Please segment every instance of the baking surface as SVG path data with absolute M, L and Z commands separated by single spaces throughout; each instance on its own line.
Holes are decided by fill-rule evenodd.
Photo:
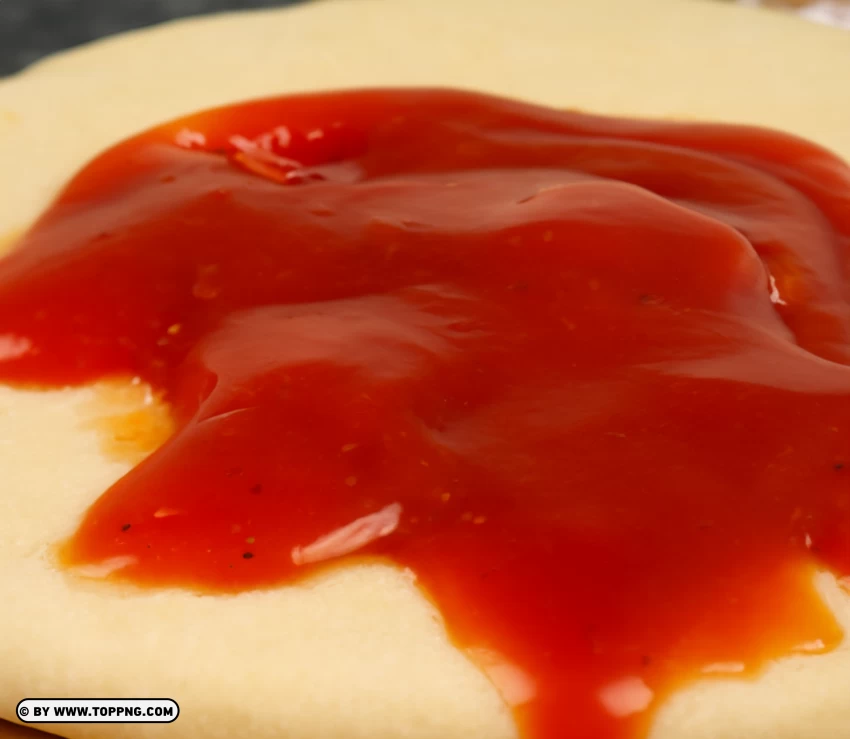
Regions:
M 279 91 L 364 84 L 445 83 L 474 87 L 602 112 L 734 120 L 784 126 L 850 156 L 850 111 L 835 102 L 835 90 L 846 89 L 847 49 L 843 35 L 773 14 L 726 14 L 702 4 L 684 12 L 686 0 L 641 4 L 664 14 L 681 34 L 671 37 L 626 3 L 600 3 L 613 22 L 604 24 L 577 9 L 527 8 L 520 14 L 487 7 L 488 26 L 478 27 L 484 7 L 444 8 L 453 24 L 416 5 L 392 13 L 384 4 L 360 0 L 355 18 L 349 5 L 327 3 L 289 18 L 256 16 L 207 20 L 103 44 L 34 69 L 30 74 L 0 86 L 0 152 L 21 174 L 0 201 L 0 231 L 18 228 L 37 213 L 68 174 L 105 145 L 137 129 L 201 107 Z M 2 457 L 4 469 L 15 471 L 13 490 L 33 492 L 0 531 L 0 593 L 6 603 L 15 587 L 15 613 L 5 613 L 7 638 L 0 646 L 0 664 L 26 664 L 33 674 L 0 674 L 0 710 L 8 714 L 19 698 L 38 689 L 50 694 L 132 694 L 135 676 L 147 669 L 153 685 L 182 686 L 183 731 L 206 737 L 235 735 L 277 736 L 284 720 L 302 737 L 383 736 L 374 732 L 400 718 L 392 710 L 411 710 L 432 728 L 411 736 L 446 736 L 444 717 L 470 722 L 459 703 L 473 706 L 476 715 L 492 711 L 493 724 L 478 727 L 478 736 L 512 736 L 496 695 L 461 656 L 452 653 L 429 611 L 413 598 L 413 590 L 394 574 L 373 572 L 335 584 L 316 595 L 326 608 L 280 602 L 283 595 L 238 598 L 218 609 L 172 593 L 150 598 L 113 598 L 72 588 L 45 566 L 40 547 L 62 532 L 99 489 L 122 470 L 102 467 L 94 440 L 75 433 L 77 394 L 54 399 L 3 394 L 3 407 L 16 413 L 21 423 L 0 422 L 0 435 L 29 435 L 23 470 L 18 449 Z M 773 668 L 759 684 L 717 682 L 691 690 L 661 712 L 654 737 L 682 739 L 784 738 L 847 739 L 850 721 L 844 688 L 850 676 L 847 651 Z M 383 665 L 385 683 L 368 670 L 368 652 L 350 663 L 350 673 L 321 674 L 326 691 L 356 683 L 352 701 L 370 702 L 368 688 L 398 700 L 378 717 L 348 705 L 345 730 L 301 684 L 280 683 L 288 701 L 280 702 L 267 645 L 240 631 L 238 649 L 213 653 L 227 665 L 250 663 L 252 673 L 222 694 L 214 686 L 222 678 L 205 650 L 233 620 L 271 628 L 289 606 L 307 622 L 291 647 L 311 682 L 313 663 L 337 666 L 339 650 L 357 650 L 361 641 L 386 656 L 400 648 L 401 662 L 419 665 L 420 694 L 435 702 L 405 703 L 394 686 L 412 678 L 401 664 Z M 405 615 L 414 631 L 374 635 L 367 624 L 335 619 L 334 608 L 349 606 L 353 600 Z M 189 680 L 126 646 L 154 640 L 162 654 L 177 655 L 195 671 Z M 246 705 L 265 695 L 267 711 L 260 719 L 233 710 L 233 694 L 241 691 Z M 56 110 L 72 135 L 54 147 Z M 431 46 L 417 41 L 424 30 L 443 41 L 437 60 Z M 403 651 L 413 634 L 429 646 L 422 654 Z M 553 59 L 559 68 L 583 70 L 569 79 L 551 77 Z M 173 62 L 190 52 L 203 73 Z M 69 629 L 91 649 L 77 652 L 65 635 Z M 106 728 L 98 736 L 132 736 L 124 727 Z M 59 484 L 69 491 L 57 507 L 51 495 Z M 320 44 L 332 44 L 334 55 L 316 55 Z M 847 607 L 832 588 L 833 607 Z M 350 39 L 354 24 L 363 31 L 360 39 Z M 786 34 L 794 34 L 798 43 L 785 47 Z M 298 69 L 297 75 L 280 76 L 279 69 Z M 451 672 L 450 690 L 437 690 Z M 682 56 L 682 37 L 694 40 Z M 18 525 L 29 516 L 37 529 Z M 151 633 L 151 618 L 164 626 Z M 68 730 L 85 737 L 86 726 Z M 611 50 L 630 48 L 628 58 Z

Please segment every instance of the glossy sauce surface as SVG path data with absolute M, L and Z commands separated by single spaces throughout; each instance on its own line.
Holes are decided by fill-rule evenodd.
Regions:
M 305 96 L 235 106 L 170 123 L 109 150 L 78 175 L 0 268 L 0 380 L 51 387 L 113 377 L 140 377 L 162 392 L 174 410 L 175 434 L 92 505 L 64 554 L 67 564 L 122 565 L 112 576 L 144 584 L 231 592 L 286 583 L 327 566 L 378 556 L 411 568 L 445 616 L 454 641 L 474 654 L 513 704 L 525 736 L 535 739 L 615 739 L 643 736 L 657 704 L 671 689 L 703 674 L 754 674 L 768 658 L 836 645 L 841 633 L 811 586 L 815 568 L 850 574 L 850 170 L 827 152 L 797 139 L 757 129 L 605 119 L 453 91 L 391 90 Z

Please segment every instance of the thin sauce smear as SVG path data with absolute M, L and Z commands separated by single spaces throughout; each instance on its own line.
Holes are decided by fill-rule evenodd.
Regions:
M 834 647 L 842 633 L 811 584 L 816 569 L 850 575 L 850 169 L 830 154 L 797 138 L 754 128 L 619 120 L 558 111 L 491 97 L 447 90 L 378 90 L 297 96 L 237 105 L 175 121 L 122 143 L 88 164 L 0 266 L 0 380 L 51 387 L 138 376 L 164 395 L 174 413 L 174 432 L 162 446 L 94 502 L 64 553 L 66 563 L 145 585 L 231 592 L 286 584 L 330 565 L 378 557 L 411 568 L 445 615 L 453 638 L 491 675 L 530 739 L 624 739 L 644 736 L 655 708 L 672 689 L 702 675 L 753 675 L 771 658 Z

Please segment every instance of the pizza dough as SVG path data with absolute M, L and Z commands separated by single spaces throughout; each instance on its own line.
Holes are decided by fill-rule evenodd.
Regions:
M 50 59 L 0 84 L 0 234 L 25 228 L 77 167 L 120 138 L 175 116 L 247 98 L 306 90 L 379 85 L 443 85 L 482 90 L 591 112 L 729 121 L 774 126 L 809 137 L 850 159 L 850 36 L 785 17 L 701 0 L 536 0 L 530 3 L 438 0 L 326 0 L 289 9 L 193 19 L 111 39 Z M 384 566 L 345 568 L 304 585 L 232 596 L 199 596 L 178 590 L 144 591 L 74 578 L 52 566 L 50 546 L 72 532 L 86 507 L 130 466 L 105 450 L 103 432 L 91 419 L 107 412 L 97 401 L 98 388 L 40 392 L 0 388 L 0 638 L 0 718 L 13 719 L 16 702 L 24 697 L 173 697 L 182 706 L 179 720 L 170 726 L 68 724 L 50 727 L 69 737 L 232 737 L 311 739 L 476 739 L 508 739 L 517 735 L 510 713 L 494 684 L 447 640 L 439 615 L 415 588 L 415 574 Z M 850 739 L 850 642 L 827 655 L 790 657 L 770 666 L 758 681 L 716 679 L 690 687 L 659 708 L 650 739 Z M 826 573 L 818 583 L 844 627 L 850 630 L 850 599 Z

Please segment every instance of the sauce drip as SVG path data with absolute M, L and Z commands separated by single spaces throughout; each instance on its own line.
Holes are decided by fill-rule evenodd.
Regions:
M 68 564 L 124 564 L 114 576 L 145 584 L 231 592 L 286 583 L 349 557 L 380 557 L 410 567 L 446 616 L 453 638 L 495 674 L 514 677 L 506 692 L 526 736 L 541 739 L 642 737 L 655 707 L 672 688 L 700 675 L 754 673 L 768 658 L 835 645 L 841 633 L 811 585 L 816 567 L 850 574 L 850 170 L 830 154 L 796 138 L 753 128 L 629 121 L 587 116 L 453 91 L 387 90 L 299 96 L 238 105 L 172 122 L 119 145 L 88 164 L 0 267 L 0 379 L 49 386 L 139 376 L 164 393 L 173 410 L 176 433 L 93 504 L 64 553 Z

